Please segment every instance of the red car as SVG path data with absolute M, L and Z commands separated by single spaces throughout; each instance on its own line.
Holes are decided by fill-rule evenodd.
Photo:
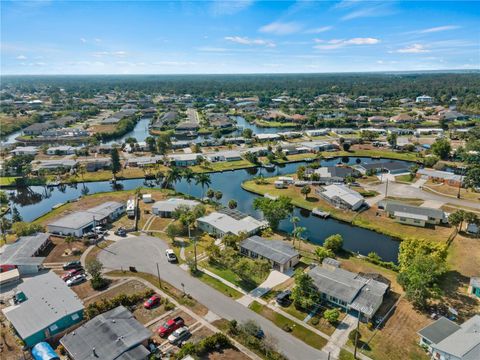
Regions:
M 149 309 L 150 309 L 160 304 L 161 297 L 159 295 L 155 294 L 147 300 L 144 304 L 144 308 Z
M 66 271 L 61 277 L 63 281 L 66 281 L 73 277 L 77 275 L 83 274 L 83 270 L 81 269 L 73 269 Z
M 184 326 L 184 321 L 182 317 L 176 317 L 176 318 L 168 320 L 168 321 L 158 328 L 158 333 L 161 337 L 165 337 L 167 336 L 179 328 Z

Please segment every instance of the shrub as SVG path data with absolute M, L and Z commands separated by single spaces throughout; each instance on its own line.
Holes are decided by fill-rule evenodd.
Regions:
M 318 317 L 313 317 L 311 321 L 312 325 L 316 326 L 317 325 L 319 324 L 319 320 Z
M 349 334 L 348 336 L 349 340 L 353 343 L 355 342 L 356 332 L 357 334 L 357 329 L 353 329 Z M 361 338 L 361 334 L 358 330 L 358 336 L 357 340 L 360 340 Z
M 150 289 L 130 295 L 122 294 L 117 296 L 110 299 L 103 298 L 102 300 L 89 304 L 85 309 L 85 316 L 87 320 L 116 307 L 122 305 L 126 307 L 131 307 L 136 304 L 153 295 L 154 291 Z
M 330 324 L 334 324 L 337 323 L 340 315 L 340 313 L 338 309 L 329 309 L 324 312 L 323 316 Z
M 175 305 L 172 303 L 167 299 L 166 298 L 164 307 L 166 311 L 170 311 L 174 309 L 175 309 Z
M 95 277 L 97 278 L 92 278 L 90 282 L 93 289 L 97 291 L 105 289 L 109 284 L 110 282 L 109 280 L 101 277 Z

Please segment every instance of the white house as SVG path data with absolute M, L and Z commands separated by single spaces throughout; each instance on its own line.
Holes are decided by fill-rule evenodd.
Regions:
M 431 97 L 426 95 L 422 95 L 417 97 L 416 98 L 416 103 L 432 103 L 434 99 Z
M 13 154 L 16 155 L 36 155 L 38 152 L 38 147 L 32 146 L 25 146 L 23 147 L 17 147 L 13 150 L 9 152 Z
M 198 226 L 201 230 L 213 235 L 220 237 L 230 234 L 239 235 L 240 233 L 244 233 L 248 235 L 252 235 L 256 233 L 260 230 L 267 227 L 268 223 L 265 221 L 261 221 L 249 216 L 238 217 L 238 216 L 233 217 L 224 213 L 218 212 L 214 212 L 206 216 L 197 219 Z
M 365 201 L 362 195 L 344 185 L 331 184 L 333 185 L 324 186 L 316 189 L 316 193 L 321 197 L 336 207 L 355 211 L 361 208 L 365 203 Z
M 169 199 L 155 202 L 152 207 L 152 213 L 160 217 L 172 217 L 172 213 L 173 213 L 181 206 L 186 206 L 192 208 L 200 204 L 198 201 L 182 199 L 180 198 L 171 198 Z
M 74 147 L 65 145 L 61 145 L 63 146 L 59 146 L 51 147 L 46 150 L 46 154 L 49 155 L 70 155 L 75 154 L 75 150 L 76 150 Z

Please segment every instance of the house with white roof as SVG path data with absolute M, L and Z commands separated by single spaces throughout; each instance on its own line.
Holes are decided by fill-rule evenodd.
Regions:
M 237 161 L 242 159 L 241 154 L 239 151 L 233 150 L 228 150 L 226 151 L 221 151 L 205 154 L 204 156 L 208 161 L 213 162 Z
M 253 235 L 262 229 L 268 227 L 268 223 L 265 221 L 261 221 L 249 216 L 235 212 L 228 212 L 228 214 L 223 212 L 214 212 L 198 219 L 197 220 L 197 226 L 203 231 L 215 236 L 220 237 L 230 234 L 238 235 L 241 233 L 248 235 Z
M 178 198 L 171 198 L 169 199 L 155 202 L 152 206 L 152 213 L 160 217 L 168 218 L 173 216 L 172 215 L 179 207 L 184 206 L 192 208 L 200 204 L 198 201 L 184 199 Z
M 344 185 L 333 184 L 321 187 L 320 187 L 315 190 L 316 194 L 318 195 L 336 207 L 343 209 L 356 211 L 362 207 L 366 203 L 362 195 Z
M 38 147 L 34 146 L 26 146 L 22 147 L 17 147 L 11 151 L 9 152 L 15 155 L 36 155 L 38 152 Z
M 172 154 L 168 155 L 168 158 L 170 162 L 176 166 L 184 167 L 193 165 L 197 164 L 199 156 L 201 158 L 204 156 L 200 153 L 191 153 L 189 154 L 185 153 L 183 154 Z

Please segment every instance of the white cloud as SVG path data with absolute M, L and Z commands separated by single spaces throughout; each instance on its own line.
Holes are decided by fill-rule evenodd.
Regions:
M 225 52 L 229 50 L 227 48 L 215 47 L 203 46 L 205 47 L 200 47 L 196 48 L 196 50 L 204 52 Z
M 80 42 L 85 43 L 88 41 L 84 38 L 80 38 Z
M 425 33 L 431 33 L 444 31 L 457 29 L 461 27 L 457 25 L 447 25 L 445 26 L 434 27 L 418 31 L 418 33 L 424 34 Z
M 309 29 L 306 30 L 305 33 L 310 34 L 316 34 L 328 31 L 332 29 L 334 27 L 330 26 L 322 26 L 324 27 L 320 27 Z
M 420 44 L 413 44 L 405 47 L 406 48 L 399 49 L 395 52 L 402 53 L 423 53 L 430 52 L 430 50 L 426 49 L 424 45 Z
M 268 33 L 278 35 L 285 35 L 294 33 L 298 32 L 301 28 L 302 26 L 299 24 L 295 22 L 273 22 L 262 27 L 258 30 L 263 33 Z
M 252 0 L 235 1 L 227 1 L 217 0 L 212 3 L 211 8 L 212 13 L 216 16 L 227 15 L 232 15 L 244 10 L 248 8 L 253 2 Z
M 329 40 L 315 39 L 314 42 L 321 44 L 313 47 L 320 50 L 331 50 L 349 46 L 373 45 L 377 44 L 381 41 L 376 38 L 372 38 L 363 38 L 341 39 L 335 39 Z
M 24 55 L 20 55 L 15 58 L 18 60 L 25 60 L 28 58 Z
M 94 52 L 92 55 L 95 57 L 103 57 L 108 56 L 119 57 L 123 57 L 127 56 L 127 52 L 123 51 L 115 51 L 111 52 L 105 51 L 97 51 L 99 52 Z
M 275 47 L 274 43 L 270 41 L 261 39 L 251 39 L 247 37 L 233 36 L 227 36 L 229 37 L 225 37 L 225 40 L 236 43 L 244 45 L 257 45 L 269 47 Z
M 390 15 L 396 12 L 392 7 L 392 2 L 385 2 L 383 3 L 377 3 L 372 6 L 361 7 L 341 17 L 341 20 L 350 20 L 359 18 L 370 17 L 377 17 Z M 367 4 L 373 4 L 370 2 L 364 2 Z
M 95 38 L 94 41 L 94 42 L 99 43 L 103 42 L 101 41 L 103 40 L 99 38 Z

